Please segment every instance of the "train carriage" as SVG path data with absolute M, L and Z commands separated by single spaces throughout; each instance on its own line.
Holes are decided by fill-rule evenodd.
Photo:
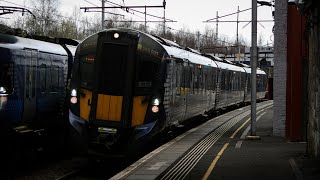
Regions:
M 266 95 L 267 83 L 268 79 L 267 74 L 263 71 L 261 69 L 257 68 L 257 73 L 256 71 L 257 79 L 257 89 L 256 87 L 257 96 L 256 94 L 257 99 L 263 99 Z M 246 84 L 244 97 L 244 101 L 246 102 L 250 102 L 251 100 L 251 69 L 249 66 L 245 65 L 243 65 L 243 67 L 246 73 Z
M 218 65 L 219 69 L 218 81 L 219 87 L 217 91 L 218 91 L 217 102 L 216 109 L 222 108 L 230 106 L 244 102 L 244 94 L 246 73 L 244 69 L 241 67 L 231 64 L 225 62 L 220 58 L 216 57 L 212 57 Z
M 66 132 L 68 127 L 68 123 L 67 119 L 63 117 L 66 107 L 66 88 L 68 79 L 70 79 L 70 70 L 77 42 L 69 39 L 51 39 L 55 42 L 60 42 L 60 44 L 5 34 L 0 34 L 0 137 L 3 144 L 3 148 L 1 148 L 1 155 L 7 156 L 7 161 L 14 161 L 10 158 L 17 159 L 19 158 L 10 156 L 20 156 L 25 153 L 30 151 L 47 150 L 53 152 L 64 147 Z M 67 47 L 66 43 L 72 44 Z
M 71 87 L 70 109 L 69 113 L 70 123 L 81 133 L 87 134 L 90 149 L 108 151 L 123 149 L 133 149 L 134 145 L 144 142 L 174 125 L 178 125 L 190 118 L 221 108 L 245 102 L 246 71 L 241 67 L 216 61 L 213 57 L 209 58 L 189 48 L 183 48 L 171 41 L 135 30 L 122 28 L 115 28 L 102 31 L 89 37 L 79 44 L 77 50 L 72 74 Z

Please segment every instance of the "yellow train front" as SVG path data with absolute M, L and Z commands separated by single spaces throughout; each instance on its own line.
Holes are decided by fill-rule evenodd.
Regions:
M 84 40 L 77 48 L 72 75 L 71 86 L 70 113 L 69 111 L 70 122 L 89 142 L 89 149 L 98 152 L 120 152 L 133 150 L 139 145 L 146 141 L 155 134 L 163 129 L 165 124 L 165 114 L 163 104 L 164 89 L 163 84 L 165 80 L 164 73 L 163 59 L 167 58 L 166 51 L 151 36 L 134 30 L 124 29 L 109 29 L 93 35 Z

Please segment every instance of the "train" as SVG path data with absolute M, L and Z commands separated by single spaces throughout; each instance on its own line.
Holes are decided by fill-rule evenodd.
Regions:
M 0 119 L 1 157 L 14 166 L 14 161 L 23 159 L 23 155 L 30 156 L 30 151 L 34 155 L 37 151 L 55 152 L 64 145 L 65 141 L 68 124 L 68 100 L 66 92 L 70 81 L 72 64 L 76 48 L 78 41 L 70 39 L 60 38 L 53 38 L 42 36 L 22 37 L 2 32 L 0 34 Z
M 167 132 L 169 128 L 179 126 L 188 120 L 199 115 L 208 115 L 225 108 L 251 101 L 251 68 L 244 65 L 236 65 L 220 58 L 207 54 L 202 54 L 195 50 L 187 47 L 182 47 L 172 41 L 136 30 L 124 28 L 111 28 L 100 32 L 86 38 L 78 45 L 72 70 L 72 75 L 70 87 L 70 99 L 69 122 L 83 137 L 88 145 L 88 153 L 98 155 L 123 153 L 134 150 L 137 144 L 142 145 L 161 133 Z M 267 87 L 267 73 L 257 68 L 257 98 L 262 100 L 265 96 Z

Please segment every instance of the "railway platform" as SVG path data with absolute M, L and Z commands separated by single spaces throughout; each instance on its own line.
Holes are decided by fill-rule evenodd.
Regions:
M 319 161 L 311 160 L 305 156 L 307 143 L 303 142 L 289 142 L 285 138 L 273 136 L 272 128 L 273 108 L 273 101 L 266 101 L 257 104 L 257 129 L 256 134 L 261 139 L 250 140 L 246 137 L 250 134 L 250 106 L 248 106 L 235 110 L 209 120 L 203 124 L 186 132 L 151 152 L 109 179 L 166 179 L 164 180 L 173 179 L 241 179 L 295 179 L 299 180 L 306 179 L 320 179 L 320 174 Z

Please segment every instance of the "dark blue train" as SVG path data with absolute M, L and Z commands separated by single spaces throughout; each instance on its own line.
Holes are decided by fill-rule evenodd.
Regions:
M 201 54 L 189 48 L 184 48 L 175 43 L 165 39 L 131 29 L 115 28 L 105 30 L 88 37 L 78 45 L 72 75 L 71 85 L 70 112 L 69 116 L 71 124 L 80 132 L 87 132 L 87 136 L 85 141 L 89 143 L 89 150 L 95 154 L 109 154 L 130 151 L 135 151 L 134 147 L 140 143 L 143 144 L 159 134 L 165 132 L 172 127 L 186 123 L 189 119 L 202 114 L 207 115 L 225 108 L 243 103 L 249 102 L 251 98 L 251 69 L 247 67 L 236 66 L 217 57 Z M 261 70 L 257 68 L 257 100 L 265 96 L 267 86 L 267 74 Z
M 37 39 L 26 38 L 5 34 L 0 34 L 0 131 L 1 153 L 0 157 L 9 157 L 9 160 L 17 159 L 27 151 L 41 151 L 45 149 L 53 151 L 63 145 L 68 126 L 67 118 L 64 118 L 66 108 L 66 91 L 70 76 L 71 67 L 78 42 L 73 40 L 60 38 L 32 37 Z

